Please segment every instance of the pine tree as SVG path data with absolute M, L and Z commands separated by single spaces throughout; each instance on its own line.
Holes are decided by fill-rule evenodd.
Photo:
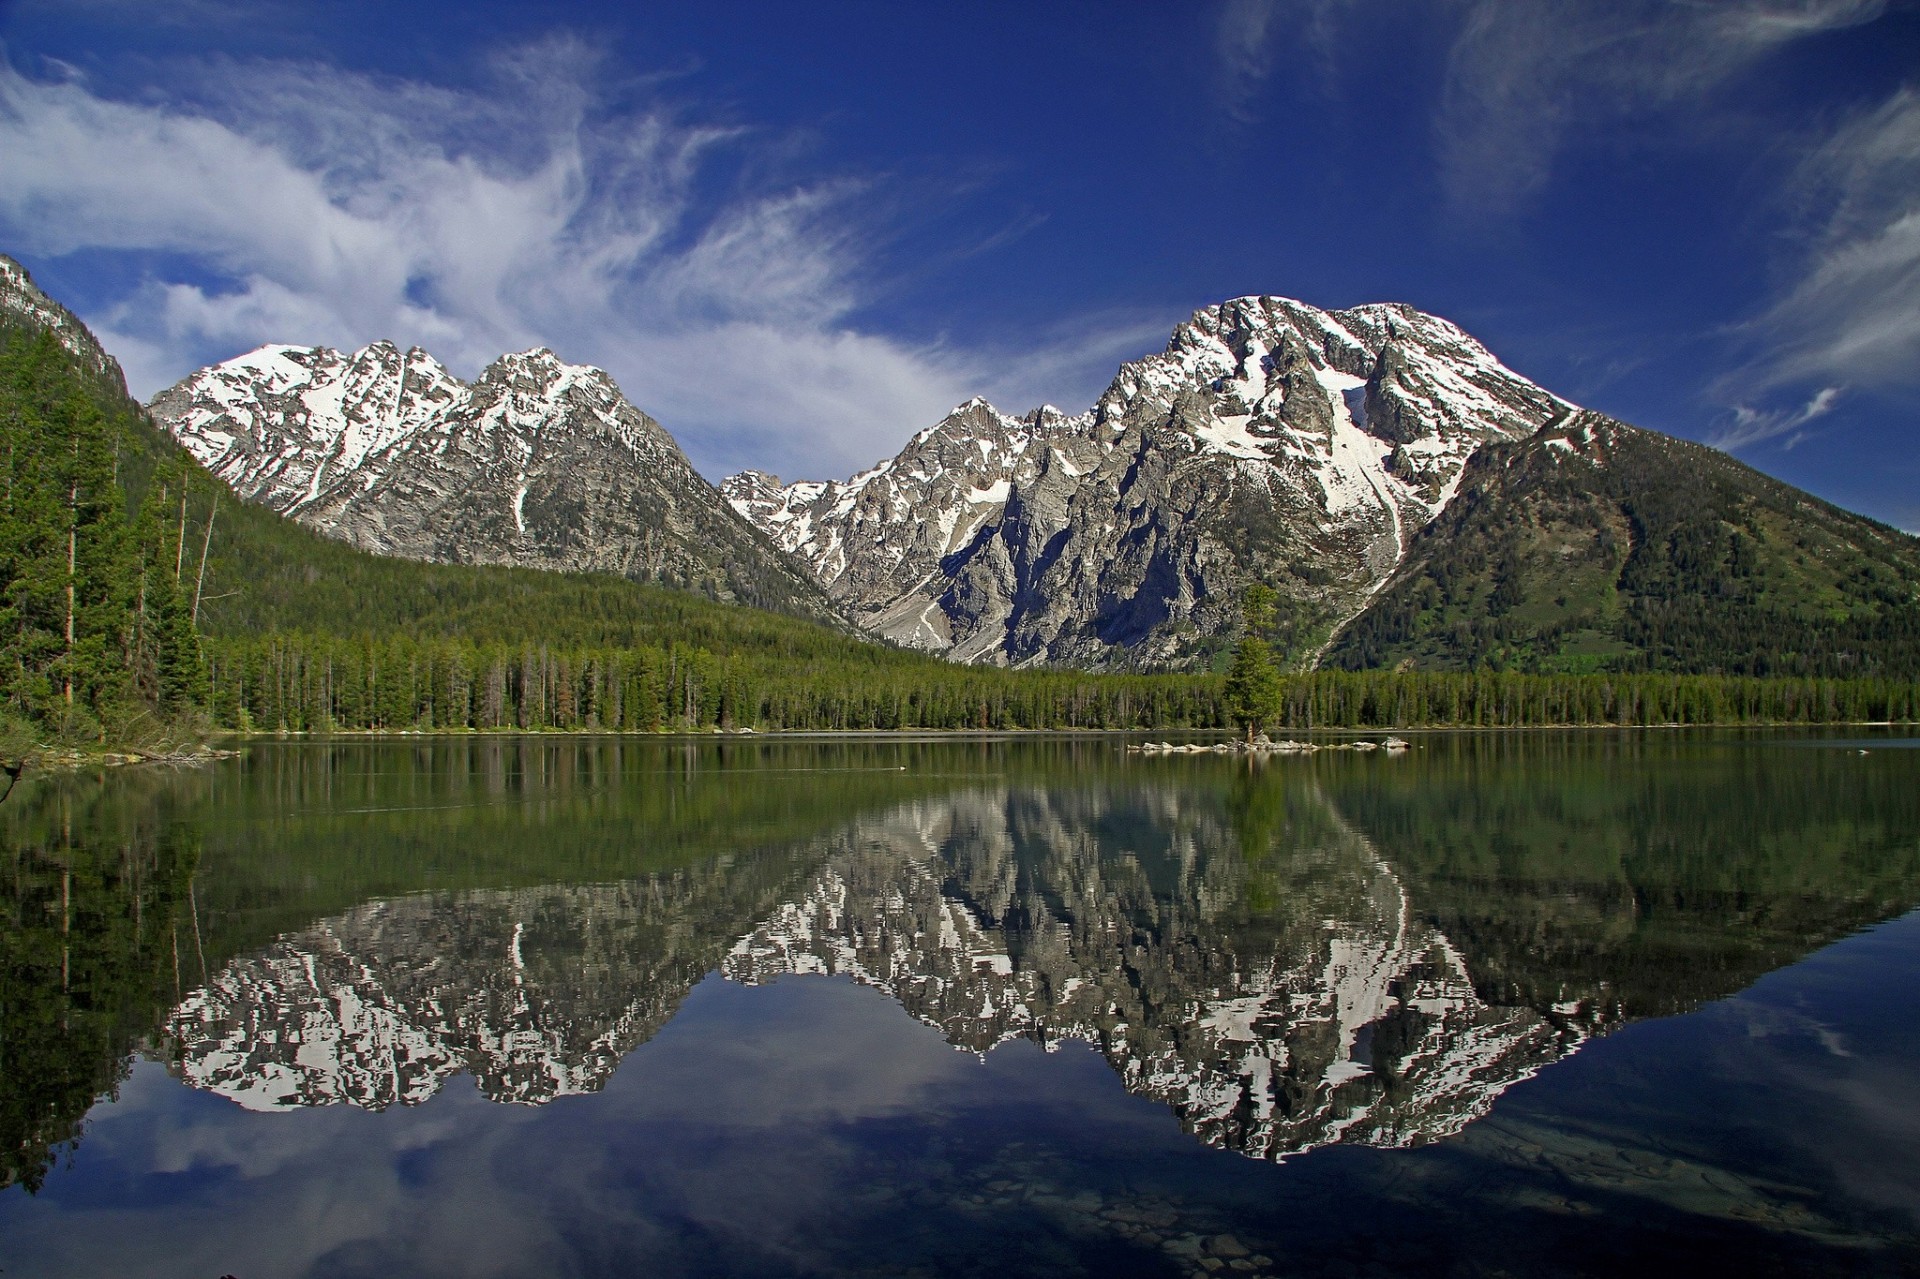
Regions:
M 1268 721 L 1277 717 L 1281 710 L 1282 686 L 1265 633 L 1273 624 L 1275 594 L 1270 588 L 1255 583 L 1247 589 L 1243 602 L 1244 634 L 1235 650 L 1224 689 L 1226 708 L 1230 719 L 1243 729 L 1249 744 Z

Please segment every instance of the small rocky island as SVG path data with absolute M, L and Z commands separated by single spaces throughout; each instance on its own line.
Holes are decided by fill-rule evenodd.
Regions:
M 1408 750 L 1411 743 L 1397 737 L 1390 736 L 1377 741 L 1363 739 L 1348 742 L 1324 743 L 1287 739 L 1276 741 L 1261 733 L 1250 740 L 1236 739 L 1215 744 L 1151 742 L 1130 744 L 1126 747 L 1126 753 L 1156 755 L 1181 754 L 1310 754 L 1325 750 L 1373 751 L 1380 750 L 1396 753 Z

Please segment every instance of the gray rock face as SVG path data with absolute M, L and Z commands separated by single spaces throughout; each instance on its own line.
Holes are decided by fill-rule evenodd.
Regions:
M 818 590 L 719 498 L 658 423 L 631 405 L 603 370 L 564 363 L 544 348 L 499 358 L 470 385 L 454 377 L 429 354 L 378 342 L 348 356 L 326 348 L 270 346 L 199 372 L 157 396 L 150 407 L 157 421 L 240 495 L 369 551 L 424 560 L 603 572 L 697 588 L 723 598 L 820 618 L 834 616 Z
M 975 398 L 914 437 L 899 455 L 843 482 L 804 482 L 782 487 L 777 478 L 750 470 L 726 479 L 721 494 L 783 550 L 801 559 L 843 614 L 869 632 L 906 645 L 944 652 L 954 645 L 949 614 L 937 606 L 938 591 L 950 579 L 949 561 L 963 561 L 990 537 L 1014 488 L 1031 484 L 1048 465 L 1092 465 L 1100 452 L 1087 435 L 1085 418 L 1068 418 L 1049 406 L 1014 419 Z
M 1234 623 L 1240 589 L 1258 579 L 1281 592 L 1282 645 L 1291 661 L 1312 663 L 1340 624 L 1357 613 L 1393 572 L 1413 535 L 1452 499 L 1466 460 L 1483 441 L 1524 436 L 1573 407 L 1513 373 L 1457 326 L 1400 304 L 1327 312 L 1285 298 L 1246 297 L 1200 311 L 1175 331 L 1164 353 L 1126 364 L 1089 414 L 1069 418 L 1049 409 L 1011 419 L 976 399 L 915 438 L 899 456 L 845 482 L 787 484 L 750 472 L 721 486 L 734 507 L 802 561 L 847 615 L 883 636 L 973 662 L 1111 667 L 1202 665 Z
M 627 883 L 411 896 L 367 903 L 279 938 L 259 952 L 238 957 L 182 1001 L 168 1018 L 167 1033 L 179 1050 L 177 1069 L 187 1081 L 255 1110 L 342 1104 L 371 1109 L 424 1102 L 456 1074 L 470 1073 L 486 1096 L 501 1102 L 532 1104 L 599 1089 L 624 1056 L 670 1020 L 689 989 L 719 961 L 729 937 L 780 895 L 777 884 L 712 865 Z

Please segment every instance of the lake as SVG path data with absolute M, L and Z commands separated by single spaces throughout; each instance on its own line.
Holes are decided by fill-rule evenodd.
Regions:
M 1890 730 L 1848 734 L 1605 732 L 1411 734 L 1413 750 L 1274 758 L 1140 757 L 1106 736 L 860 739 L 512 737 L 250 743 L 239 758 L 195 770 L 129 769 L 30 780 L 0 807 L 6 862 L 0 1004 L 0 1274 L 15 1276 L 1013 1275 L 1914 1273 L 1920 1249 L 1920 742 Z

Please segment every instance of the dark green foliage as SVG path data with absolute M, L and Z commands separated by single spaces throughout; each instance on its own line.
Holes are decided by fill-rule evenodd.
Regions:
M 1004 783 L 1013 751 L 1021 773 L 1086 780 L 1123 766 L 1126 758 L 1096 739 L 1027 739 L 1015 744 L 965 744 L 900 735 L 838 739 L 672 738 L 509 734 L 395 742 L 334 739 L 325 743 L 255 743 L 240 762 L 171 776 L 171 793 L 194 806 L 203 835 L 198 914 L 210 966 L 365 901 L 432 890 L 457 891 L 670 877 L 710 859 L 770 849 L 814 859 L 821 841 L 859 816 L 957 790 Z
M 1234 723 L 1225 680 L 1218 676 L 1118 675 L 969 668 L 878 648 L 799 661 L 755 650 L 720 653 L 684 645 L 565 649 L 535 644 L 475 644 L 439 639 L 279 635 L 209 641 L 213 708 L 221 723 L 260 731 L 533 729 L 612 731 L 990 729 L 1221 729 Z M 1275 678 L 1273 710 L 1261 721 L 1290 729 L 1472 726 L 1825 723 L 1920 720 L 1920 684 L 1905 681 L 1675 676 L 1325 671 Z
M 1671 1015 L 1722 995 L 1805 953 L 1811 944 L 1911 909 L 1920 893 L 1920 798 L 1908 752 L 1807 749 L 1715 738 L 1715 749 L 1686 734 L 1458 734 L 1424 742 L 1414 769 L 1334 768 L 1321 779 L 1326 798 L 1390 857 L 1420 910 L 1466 953 L 1479 993 L 1491 1002 L 1548 1008 L 1572 999 L 1594 999 L 1601 1019 Z
M 397 729 L 537 729 L 643 731 L 762 727 L 825 730 L 1222 727 L 1218 678 L 1165 675 L 1104 676 L 1064 671 L 1015 672 L 964 667 L 834 636 L 837 647 L 824 651 L 745 643 L 718 651 L 686 644 L 565 648 L 525 641 L 515 644 L 397 636 L 383 638 L 283 634 L 258 638 L 210 639 L 213 705 L 222 722 L 260 730 Z
M 179 583 L 162 566 L 161 522 L 152 515 L 129 521 L 120 465 L 139 416 L 132 406 L 118 402 L 45 331 L 0 324 L 0 707 L 35 736 L 78 744 L 149 740 L 170 721 L 193 709 L 203 691 L 202 661 Z
M 1487 446 L 1471 461 L 1455 505 L 1414 539 L 1404 570 L 1344 632 L 1326 660 L 1348 670 L 1407 664 L 1423 668 L 1552 671 L 1656 671 L 1697 674 L 1920 678 L 1920 541 L 1783 485 L 1714 450 L 1582 413 L 1525 441 Z
M 1661 674 L 1583 675 L 1534 675 L 1508 672 L 1322 671 L 1283 679 L 1281 725 L 1292 728 L 1497 727 L 1913 722 L 1920 719 L 1920 681 L 1781 677 L 1684 676 Z

